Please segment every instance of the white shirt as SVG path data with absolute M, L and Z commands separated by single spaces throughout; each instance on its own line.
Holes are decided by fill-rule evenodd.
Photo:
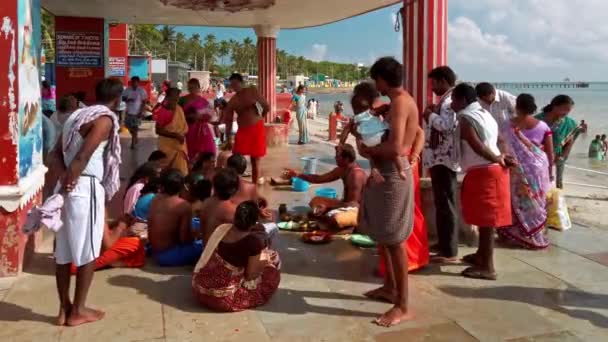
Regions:
M 138 86 L 136 89 L 129 87 L 123 91 L 123 98 L 125 98 L 126 106 L 126 114 L 131 115 L 136 115 L 140 114 L 143 104 L 147 99 L 147 94 L 144 89 Z
M 498 147 L 498 125 L 490 113 L 481 106 L 478 102 L 474 102 L 458 113 L 459 119 L 464 119 L 471 123 L 477 132 L 482 142 L 496 155 L 500 155 L 500 151 Z M 460 164 L 465 172 L 469 169 L 473 167 L 492 164 L 493 163 L 482 156 L 476 153 L 463 138 L 460 143 Z
M 500 127 L 503 123 L 509 120 L 514 117 L 516 113 L 515 108 L 516 96 L 512 95 L 512 94 L 502 90 L 496 89 L 496 93 L 494 102 L 488 105 L 483 101 L 479 101 L 482 107 L 492 115 L 497 122 Z
M 429 117 L 428 122 L 424 125 L 425 135 L 425 145 L 422 157 L 423 167 L 429 169 L 434 166 L 439 165 L 443 165 L 456 172 L 459 172 L 459 162 L 457 154 L 454 151 L 455 133 L 458 123 L 455 112 L 451 109 L 451 92 L 446 94 L 442 97 L 441 106 L 439 113 L 432 113 Z M 440 144 L 434 148 L 431 147 L 431 136 L 432 129 L 441 135 Z

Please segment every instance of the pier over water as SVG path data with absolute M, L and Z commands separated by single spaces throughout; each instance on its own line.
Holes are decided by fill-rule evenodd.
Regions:
M 514 89 L 537 88 L 546 88 L 550 89 L 561 88 L 589 88 L 590 84 L 587 82 L 489 82 L 497 88 L 504 89 Z M 474 86 L 482 82 L 468 82 Z

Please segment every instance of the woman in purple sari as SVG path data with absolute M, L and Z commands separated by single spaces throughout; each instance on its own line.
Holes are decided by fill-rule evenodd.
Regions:
M 513 222 L 513 226 L 497 230 L 500 236 L 509 240 L 522 247 L 532 249 L 542 249 L 548 247 L 549 243 L 545 230 L 545 226 L 547 218 L 546 203 L 546 196 L 551 187 L 553 155 L 552 131 L 545 122 L 536 119 L 532 116 L 537 108 L 533 97 L 528 94 L 522 94 L 517 97 L 516 104 L 517 116 L 504 124 L 501 128 L 501 135 L 508 144 L 511 154 L 518 160 L 518 166 L 511 169 L 511 194 Z
M 208 101 L 202 95 L 201 86 L 199 80 L 193 78 L 188 81 L 188 95 L 181 97 L 179 103 L 183 108 L 188 124 L 188 132 L 186 135 L 186 141 L 188 152 L 188 156 L 191 164 L 195 162 L 199 154 L 208 152 L 216 154 L 215 136 L 212 128 L 209 122 L 211 121 L 213 111 Z

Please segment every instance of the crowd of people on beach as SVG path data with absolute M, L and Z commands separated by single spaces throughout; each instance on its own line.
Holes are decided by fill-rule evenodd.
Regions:
M 70 94 L 60 99 L 56 111 L 47 114 L 58 136 L 44 141 L 49 145 L 45 161 L 50 170 L 46 178 L 45 203 L 29 215 L 37 226 L 56 227 L 55 255 L 57 286 L 60 306 L 58 324 L 74 326 L 102 319 L 105 313 L 85 306 L 94 271 L 109 267 L 143 267 L 147 258 L 161 267 L 194 266 L 192 290 L 200 305 L 223 312 L 247 310 L 267 303 L 279 287 L 281 263 L 278 253 L 271 248 L 277 232 L 269 202 L 259 193 L 262 158 L 267 154 L 264 121 L 271 108 L 255 87 L 245 87 L 242 75 L 234 74 L 228 78 L 233 95 L 228 102 L 220 96 L 211 102 L 204 96 L 197 78 L 187 82 L 187 94 L 165 81 L 158 103 L 152 107 L 136 76 L 125 90 L 121 81 L 110 77 L 99 82 L 95 90 L 96 103 L 87 107 Z M 524 248 L 541 249 L 550 245 L 546 234 L 547 194 L 554 187 L 563 188 L 564 164 L 582 127 L 568 116 L 575 103 L 568 95 L 558 95 L 539 112 L 533 96 L 524 93 L 516 97 L 485 82 L 475 86 L 458 83 L 456 73 L 448 66 L 435 67 L 428 75 L 433 93 L 439 97 L 438 103 L 429 103 L 420 114 L 415 101 L 403 87 L 403 67 L 395 58 L 383 57 L 370 68 L 370 79 L 355 86 L 350 103 L 355 117 L 345 126 L 335 150 L 336 168 L 325 174 L 308 174 L 292 169 L 272 184 L 289 184 L 295 177 L 318 185 L 341 180 L 345 189 L 341 199 L 314 197 L 310 203 L 311 215 L 338 229 L 352 227 L 377 243 L 381 259 L 379 269 L 385 283 L 364 295 L 393 305 L 375 321 L 382 326 L 391 326 L 411 318 L 408 302 L 408 271 L 427 265 L 429 254 L 426 227 L 420 199 L 419 169 L 429 170 L 436 210 L 438 241 L 432 263 L 458 263 L 458 221 L 479 227 L 479 246 L 477 252 L 461 258 L 471 266 L 461 273 L 466 277 L 493 280 L 497 278 L 493 257 L 495 234 Z M 139 127 L 145 110 L 151 110 L 159 147 L 131 176 L 122 193 L 120 178 L 121 147 L 119 133 L 122 109 L 125 124 L 132 136 L 131 148 L 137 148 Z M 292 97 L 298 125 L 298 144 L 310 143 L 306 119 L 316 114 L 316 102 L 306 100 L 306 87 L 301 85 Z M 115 196 L 122 196 L 122 215 L 112 220 L 107 219 L 106 204 Z M 465 173 L 460 192 L 460 210 L 456 204 L 459 172 Z M 364 170 L 357 161 L 357 155 L 370 160 L 371 170 Z M 70 298 L 70 274 L 76 274 L 76 294 Z M 355 138 L 356 147 L 346 142 L 350 134 Z M 244 179 L 247 168 L 251 167 L 251 181 Z M 386 96 L 390 102 L 383 103 L 381 96 Z

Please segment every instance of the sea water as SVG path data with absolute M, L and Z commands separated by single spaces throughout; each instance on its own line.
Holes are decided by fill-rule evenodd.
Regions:
M 533 94 L 540 111 L 555 95 L 564 94 L 571 96 L 576 103 L 570 116 L 577 121 L 584 120 L 588 123 L 588 132 L 579 136 L 574 146 L 569 159 L 568 164 L 572 166 L 604 172 L 608 172 L 608 160 L 600 161 L 590 160 L 587 155 L 589 145 L 597 134 L 608 134 L 608 82 L 591 83 L 589 88 L 504 88 L 504 90 L 516 95 L 523 93 Z M 310 91 L 307 98 L 313 98 L 319 101 L 320 105 L 319 115 L 326 118 L 333 110 L 333 104 L 337 101 L 343 101 L 346 115 L 353 115 L 350 106 L 350 93 L 321 94 Z

